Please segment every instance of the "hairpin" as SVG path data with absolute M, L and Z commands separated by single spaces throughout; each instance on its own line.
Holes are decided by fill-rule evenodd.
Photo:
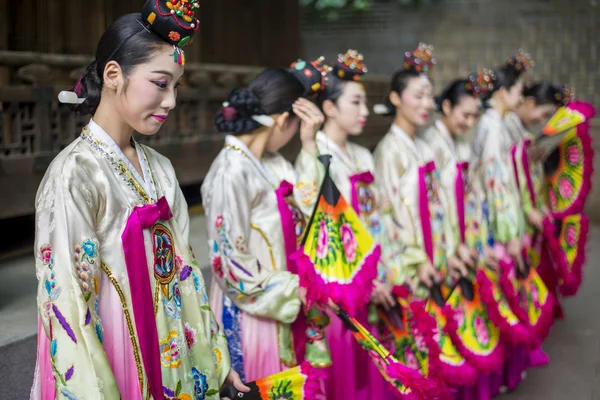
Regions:
M 362 54 L 355 50 L 350 49 L 344 54 L 339 54 L 337 61 L 333 68 L 333 75 L 343 80 L 360 81 L 362 77 L 369 71 L 364 63 Z
M 432 45 L 428 45 L 424 43 L 419 43 L 419 45 L 415 51 L 405 53 L 405 61 L 404 65 L 405 69 L 413 69 L 418 72 L 428 74 L 434 67 L 437 61 L 433 57 L 433 52 L 434 48 Z
M 234 121 L 238 115 L 238 111 L 227 102 L 223 102 L 221 111 L 224 119 L 228 122 Z M 270 127 L 274 125 L 275 121 L 271 116 L 262 114 L 264 115 L 252 115 L 251 118 L 255 121 L 264 126 Z
M 529 69 L 535 65 L 532 59 L 530 54 L 525 52 L 523 49 L 519 49 L 517 53 L 508 59 L 508 64 L 513 66 L 518 72 L 525 72 Z

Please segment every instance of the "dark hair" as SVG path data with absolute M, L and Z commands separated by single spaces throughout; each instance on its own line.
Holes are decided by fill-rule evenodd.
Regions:
M 94 114 L 100 102 L 103 83 L 104 70 L 109 61 L 117 62 L 126 76 L 136 66 L 144 63 L 151 59 L 153 52 L 163 45 L 167 45 L 160 37 L 146 30 L 142 22 L 140 13 L 130 13 L 122 16 L 112 23 L 102 36 L 97 47 L 96 58 L 87 68 L 77 85 L 75 91 L 80 98 L 86 98 L 82 104 L 72 106 L 73 110 L 81 114 Z
M 396 72 L 393 74 L 391 82 L 390 92 L 396 92 L 401 96 L 404 91 L 407 87 L 411 79 L 418 78 L 422 75 L 418 72 L 416 70 L 411 68 L 412 69 L 403 69 Z M 391 116 L 395 115 L 396 111 L 396 107 L 392 103 L 388 95 L 385 100 L 385 104 L 389 112 L 385 115 Z
M 494 78 L 493 89 L 487 93 L 483 93 L 481 97 L 484 106 L 488 106 L 488 100 L 492 98 L 493 93 L 503 87 L 510 89 L 520 80 L 523 69 L 518 70 L 512 65 L 508 63 L 507 64 L 497 67 L 493 69 Z
M 343 80 L 335 76 L 331 75 L 328 78 L 327 84 L 325 90 L 321 92 L 317 98 L 317 103 L 321 108 L 325 100 L 329 100 L 336 104 L 338 100 L 341 96 L 348 80 Z
M 475 97 L 475 94 L 471 91 L 467 90 L 467 86 L 469 85 L 469 81 L 465 79 L 457 79 L 450 83 L 440 95 L 435 97 L 435 102 L 437 110 L 443 113 L 443 103 L 446 99 L 451 103 L 452 108 L 459 104 L 462 98 L 469 96 L 471 97 Z
M 524 97 L 530 97 L 534 98 L 536 105 L 545 105 L 549 104 L 561 106 L 562 104 L 562 97 L 560 91 L 553 85 L 548 81 L 545 80 L 540 82 L 534 83 L 528 85 L 524 88 L 523 93 Z
M 291 108 L 294 102 L 303 95 L 304 89 L 300 81 L 287 71 L 279 68 L 267 68 L 252 80 L 247 89 L 233 89 L 228 98 L 228 106 L 221 109 L 217 115 L 215 122 L 218 131 L 236 134 L 241 134 L 251 132 L 261 126 L 258 122 L 252 119 L 252 115 L 269 115 L 282 113 L 287 111 L 291 113 Z M 235 111 L 227 113 L 227 109 Z

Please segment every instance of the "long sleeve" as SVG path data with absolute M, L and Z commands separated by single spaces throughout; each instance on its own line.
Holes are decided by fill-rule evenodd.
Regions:
M 106 399 L 119 398 L 119 391 L 102 344 L 103 326 L 98 314 L 98 297 L 101 270 L 101 262 L 99 244 L 95 234 L 96 217 L 102 202 L 101 196 L 89 183 L 89 177 L 74 157 L 61 166 L 56 164 L 49 172 L 38 193 L 36 212 L 37 227 L 35 240 L 36 258 L 36 272 L 38 279 L 38 307 L 44 329 L 50 342 L 52 368 L 56 379 L 57 398 Z
M 309 218 L 313 211 L 317 200 L 320 187 L 324 178 L 325 172 L 323 164 L 318 160 L 318 155 L 314 155 L 302 148 L 295 162 L 295 168 L 297 175 L 297 181 L 295 185 L 294 192 L 297 203 L 304 215 Z
M 417 210 L 411 210 L 410 202 L 406 197 L 404 191 L 411 190 L 417 190 L 417 168 L 406 168 L 403 163 L 403 157 L 394 145 L 390 146 L 385 137 L 377 149 L 375 155 L 375 161 L 376 181 L 384 198 L 381 204 L 381 216 L 383 220 L 383 225 L 391 241 L 399 242 L 403 250 L 402 255 L 405 274 L 399 274 L 400 277 L 414 278 L 420 265 L 427 262 L 428 258 L 422 243 L 422 237 L 418 220 Z M 411 175 L 415 179 L 408 179 Z
M 266 252 L 272 251 L 272 243 L 268 239 L 269 232 L 254 228 L 251 218 L 251 207 L 262 200 L 251 195 L 250 180 L 240 165 L 232 165 L 228 168 L 221 168 L 210 178 L 210 187 L 203 187 L 203 196 L 209 196 L 211 200 L 205 203 L 208 229 L 211 264 L 219 285 L 238 307 L 249 314 L 270 318 L 286 323 L 292 323 L 296 318 L 301 305 L 298 295 L 299 280 L 298 276 L 276 266 L 269 268 L 263 267 L 255 254 L 268 248 Z M 251 230 L 254 238 L 258 237 L 257 241 L 251 241 Z
M 481 153 L 481 158 L 479 166 L 488 206 L 490 226 L 494 239 L 499 242 L 506 243 L 513 239 L 520 238 L 522 232 L 523 220 L 519 193 L 514 176 L 514 171 L 511 160 L 510 147 L 506 142 L 505 133 L 500 129 L 490 129 L 498 126 L 500 124 L 489 124 L 483 127 L 484 131 L 478 131 L 477 136 L 483 135 L 485 141 Z

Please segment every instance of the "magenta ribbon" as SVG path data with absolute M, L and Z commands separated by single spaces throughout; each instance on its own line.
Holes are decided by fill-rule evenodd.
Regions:
M 463 172 L 468 171 L 469 166 L 469 162 L 461 162 L 456 164 L 457 168 L 457 176 L 455 182 L 455 194 L 457 207 L 458 221 L 460 233 L 461 243 L 465 245 L 465 234 L 466 230 L 465 215 L 465 186 L 466 184 L 463 179 Z
M 173 217 L 167 199 L 163 196 L 154 204 L 150 204 L 135 207 L 127 222 L 125 229 L 122 235 L 122 241 L 131 294 L 133 310 L 139 344 L 151 394 L 154 400 L 161 400 L 165 398 L 163 392 L 158 334 L 157 332 L 153 301 L 143 230 L 151 228 L 158 220 L 167 221 Z
M 281 183 L 279 188 L 275 191 L 277 199 L 277 203 L 282 225 L 288 271 L 295 273 L 298 271 L 293 271 L 290 269 L 295 269 L 295 263 L 290 262 L 290 256 L 297 250 L 297 243 L 294 220 L 292 211 L 286 200 L 287 197 L 293 194 L 293 185 L 284 180 Z
M 429 208 L 429 200 L 427 194 L 426 175 L 435 171 L 435 163 L 431 160 L 430 162 L 419 168 L 419 213 L 421 226 L 423 234 L 424 246 L 430 261 L 433 265 L 433 243 L 431 223 L 431 216 Z
M 374 180 L 372 173 L 368 171 L 359 173 L 350 176 L 351 190 L 351 200 L 352 206 L 357 214 L 360 215 L 359 201 L 357 188 L 356 186 L 358 182 L 368 183 L 372 183 Z
M 526 182 L 528 189 L 531 201 L 534 207 L 536 206 L 536 197 L 533 185 L 527 151 L 528 148 L 531 144 L 531 140 L 528 139 L 524 141 L 524 145 L 522 151 L 522 157 L 523 167 L 525 172 Z
M 517 147 L 513 146 L 511 150 L 511 156 L 513 168 L 516 184 L 517 184 L 517 188 L 520 188 L 520 183 L 518 173 L 517 162 L 516 157 L 517 151 Z
M 295 224 L 292 211 L 286 199 L 289 196 L 293 194 L 294 186 L 285 180 L 281 182 L 280 186 L 275 192 L 277 199 L 277 203 L 281 221 L 284 238 L 284 242 L 286 254 L 287 270 L 294 274 L 298 274 L 298 269 L 296 264 L 290 257 L 297 249 L 297 241 L 295 228 Z M 301 313 L 292 324 L 291 328 L 292 332 L 293 344 L 296 360 L 298 364 L 304 362 L 306 345 L 306 318 Z

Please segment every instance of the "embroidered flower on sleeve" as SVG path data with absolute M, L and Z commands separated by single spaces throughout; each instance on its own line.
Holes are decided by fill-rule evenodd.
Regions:
M 195 329 L 190 326 L 189 323 L 185 323 L 185 334 L 186 344 L 188 349 L 191 349 L 192 347 L 196 342 L 196 337 L 197 333 Z
M 181 361 L 179 349 L 178 335 L 176 331 L 171 330 L 166 338 L 159 343 L 161 355 L 161 363 L 164 367 L 169 368 L 177 368 L 181 365 Z
M 223 357 L 221 352 L 218 348 L 214 348 L 212 354 L 213 358 L 213 362 L 215 366 L 216 370 L 216 372 L 219 372 L 221 368 L 221 365 Z
M 296 187 L 300 194 L 300 200 L 302 204 L 307 205 L 311 203 L 317 194 L 316 186 L 310 182 L 299 182 Z
M 244 253 L 246 253 L 248 249 L 247 248 L 245 240 L 246 239 L 242 236 L 238 236 L 236 240 L 236 248 L 239 252 Z
M 206 375 L 202 374 L 197 368 L 193 367 L 189 375 L 191 376 L 194 381 L 194 388 L 195 400 L 204 400 L 209 387 L 208 386 L 207 379 Z
M 50 244 L 46 244 L 40 247 L 40 259 L 44 265 L 48 265 L 51 263 L 52 253 L 52 247 Z

